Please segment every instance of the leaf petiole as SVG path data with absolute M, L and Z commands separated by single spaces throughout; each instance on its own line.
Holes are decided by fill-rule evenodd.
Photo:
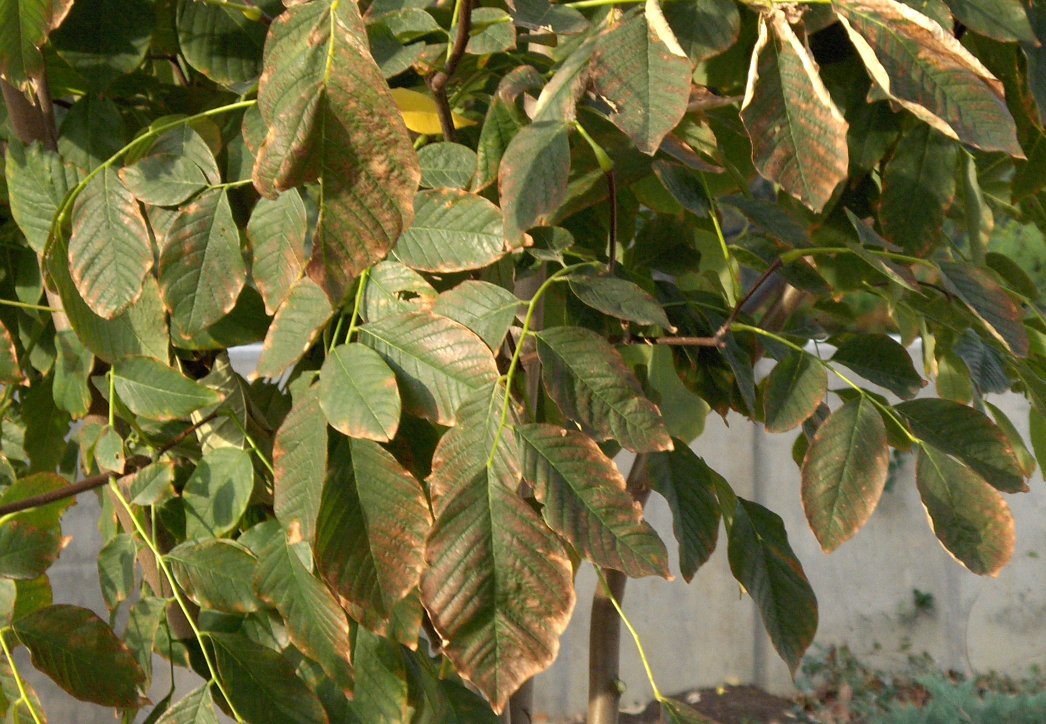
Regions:
M 41 716 L 37 712 L 27 691 L 23 680 L 18 670 L 14 657 L 6 639 L 6 634 L 9 628 L 2 628 L 0 631 L 0 645 L 7 659 L 20 696 L 19 700 L 12 705 L 17 707 L 18 701 L 24 701 L 25 705 L 36 724 L 42 724 Z

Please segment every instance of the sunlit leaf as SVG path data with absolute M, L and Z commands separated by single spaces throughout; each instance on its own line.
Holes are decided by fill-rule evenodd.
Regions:
M 197 604 L 204 608 L 240 614 L 257 610 L 259 603 L 254 594 L 252 581 L 258 561 L 245 547 L 233 541 L 219 539 L 181 543 L 164 556 L 171 564 L 180 588 Z
M 319 377 L 319 404 L 330 425 L 347 436 L 386 442 L 394 437 L 398 428 L 401 409 L 401 403 L 394 373 L 380 356 L 372 349 L 362 344 L 352 343 L 334 348 L 324 361 Z
M 511 291 L 487 282 L 472 280 L 466 280 L 452 289 L 441 293 L 432 308 L 435 313 L 457 321 L 476 333 L 493 351 L 498 349 L 512 325 L 522 303 Z
M 206 406 L 217 405 L 221 400 L 220 395 L 214 390 L 189 379 L 176 370 L 154 359 L 136 356 L 122 359 L 113 367 L 114 385 L 121 400 L 134 414 L 158 420 L 174 420 L 186 417 L 192 412 Z
M 384 261 L 372 267 L 363 298 L 363 318 L 370 323 L 393 314 L 431 309 L 438 293 L 419 273 L 397 261 Z
M 262 198 L 256 204 L 246 228 L 252 255 L 252 277 L 265 301 L 267 313 L 274 314 L 285 299 L 294 283 L 300 278 L 305 266 L 305 243 L 307 228 L 306 208 L 299 193 L 293 190 L 281 194 L 274 200 Z
M 37 143 L 26 146 L 12 139 L 6 144 L 5 171 L 11 213 L 32 249 L 38 253 L 44 251 L 54 217 L 66 194 L 79 180 L 76 170 L 56 153 Z
M 422 190 L 414 199 L 415 216 L 413 224 L 400 237 L 393 252 L 397 259 L 413 269 L 431 272 L 452 272 L 483 268 L 498 260 L 506 251 L 501 212 L 495 205 L 480 196 L 453 189 Z
M 309 277 L 302 277 L 290 288 L 285 299 L 278 309 L 266 336 L 256 371 L 259 376 L 274 378 L 278 377 L 299 360 L 312 345 L 322 329 L 333 314 L 329 299 L 322 289 Z
M 88 413 L 91 401 L 91 394 L 88 380 L 94 364 L 94 357 L 70 329 L 55 333 L 56 356 L 53 392 L 56 405 L 70 414 L 73 419 L 80 419 Z M 3 332 L 0 330 L 0 368 L 6 368 L 7 360 L 3 359 Z M 11 382 L 18 380 L 4 379 L 5 375 L 0 375 L 0 380 Z
M 767 379 L 763 400 L 766 430 L 770 432 L 782 432 L 792 429 L 811 416 L 824 399 L 827 392 L 827 373 L 823 365 L 809 355 L 797 352 L 788 355 L 774 367 Z
M 531 124 L 521 129 L 506 147 L 499 166 L 498 183 L 504 218 L 505 237 L 511 242 L 532 227 L 546 222 L 562 203 L 566 194 L 567 179 L 570 169 L 570 154 L 567 123 L 559 121 L 547 121 Z
M 575 295 L 585 304 L 611 316 L 644 325 L 657 325 L 669 331 L 673 328 L 660 304 L 648 293 L 634 283 L 620 278 L 590 274 L 579 274 L 570 276 L 570 286 Z
M 438 109 L 435 99 L 429 94 L 416 91 L 405 88 L 396 88 L 391 90 L 391 96 L 406 128 L 413 132 L 426 135 L 439 135 L 441 131 Z M 474 122 L 456 113 L 452 113 L 452 119 L 455 129 L 474 125 Z
M 320 389 L 318 385 L 309 387 L 310 377 L 303 377 L 291 385 L 293 405 L 276 434 L 273 449 L 274 482 L 273 487 L 274 509 L 277 518 L 286 530 L 294 531 L 306 541 L 313 541 L 316 517 L 327 472 L 327 424 L 319 404 Z
M 43 71 L 44 61 L 40 49 L 44 44 L 50 32 L 61 25 L 72 6 L 72 0 L 20 0 L 15 2 L 7 2 L 0 6 L 0 77 L 24 92 L 31 88 L 31 82 Z
M 475 171 L 477 162 L 477 154 L 470 147 L 455 143 L 432 143 L 421 148 L 418 153 L 419 163 L 421 170 L 421 185 L 430 188 L 448 188 L 467 189 Z

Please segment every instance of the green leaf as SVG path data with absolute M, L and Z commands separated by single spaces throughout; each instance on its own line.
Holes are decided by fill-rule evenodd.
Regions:
M 847 0 L 833 3 L 833 7 L 874 82 L 892 99 L 943 134 L 986 151 L 1002 151 L 1014 156 L 1024 157 L 1017 140 L 1014 121 L 1007 109 L 1002 83 L 951 34 L 918 12 L 895 0 Z
M 310 2 L 292 6 L 272 23 L 265 46 L 264 67 L 258 93 L 259 109 L 269 131 L 258 153 L 253 176 L 256 187 L 267 197 L 307 181 L 322 179 L 319 215 L 309 273 L 335 301 L 343 298 L 353 277 L 383 258 L 412 218 L 412 204 L 420 177 L 417 157 L 380 71 L 369 52 L 365 29 L 355 3 Z
M 208 683 L 188 694 L 166 711 L 160 718 L 156 720 L 156 724 L 219 724 L 218 714 Z
M 65 114 L 59 129 L 58 150 L 62 159 L 84 173 L 95 169 L 120 150 L 129 139 L 125 123 L 119 107 L 111 98 L 93 94 L 82 95 Z
M 216 667 L 233 706 L 248 721 L 277 721 L 289 724 L 326 724 L 328 719 L 316 696 L 296 675 L 291 663 L 278 652 L 256 643 L 242 635 L 212 632 L 206 636 L 213 643 Z
M 591 274 L 579 274 L 568 277 L 572 292 L 585 304 L 610 316 L 644 325 L 655 325 L 670 331 L 674 329 L 660 304 L 649 294 L 636 284 L 627 280 L 614 277 Z
M 106 427 L 95 444 L 94 453 L 95 461 L 100 471 L 123 474 L 125 466 L 125 455 L 123 439 L 113 427 Z
M 26 146 L 11 138 L 7 143 L 5 161 L 5 172 L 11 213 L 32 249 L 38 253 L 43 251 L 47 242 L 53 220 L 65 196 L 79 182 L 77 172 L 70 164 L 64 163 L 58 154 L 37 143 Z
M 350 605 L 350 615 L 371 630 L 384 635 L 395 605 L 417 586 L 424 563 L 424 540 L 432 524 L 427 501 L 419 483 L 382 447 L 368 440 L 351 440 L 348 444 L 349 456 L 341 455 L 336 458 L 325 486 L 317 522 L 315 552 L 317 569 L 339 596 Z
M 657 151 L 663 139 L 681 120 L 686 110 L 692 70 L 689 60 L 673 34 L 657 3 L 646 3 L 646 14 L 632 16 L 601 37 L 596 46 L 591 73 L 594 91 L 607 101 L 611 109 L 609 119 L 629 137 L 640 151 L 651 156 Z
M 655 395 L 651 398 L 659 407 L 667 429 L 672 437 L 678 438 L 688 443 L 699 437 L 704 429 L 705 419 L 710 408 L 707 402 L 684 385 L 676 369 L 672 350 L 667 345 L 651 345 L 646 383 Z
M 711 556 L 715 549 L 721 515 L 716 491 L 717 483 L 725 485 L 725 481 L 686 445 L 677 443 L 672 451 L 652 454 L 648 457 L 646 474 L 650 479 L 653 489 L 665 498 L 672 513 L 674 533 L 678 543 L 680 569 L 685 581 L 690 582 L 698 570 Z
M 158 276 L 164 300 L 185 337 L 199 332 L 219 320 L 233 309 L 246 280 L 246 268 L 240 246 L 240 239 L 225 190 L 207 192 L 181 210 L 165 236 L 159 260 Z
M 836 342 L 838 346 L 831 359 L 832 362 L 842 364 L 855 372 L 866 380 L 889 390 L 903 399 L 913 398 L 927 384 L 916 372 L 909 353 L 901 344 L 885 334 L 856 334 L 845 336 Z
M 140 705 L 139 687 L 144 681 L 143 673 L 128 649 L 105 623 L 89 610 L 65 604 L 46 607 L 14 621 L 13 627 L 20 640 L 30 651 L 33 665 L 70 694 L 78 699 L 109 707 L 134 708 Z
M 466 52 L 475 55 L 487 55 L 506 51 L 516 48 L 516 38 L 515 31 L 508 13 L 499 8 L 477 7 L 472 11 L 472 23 L 473 31 L 466 47 Z
M 316 517 L 327 472 L 327 453 L 328 439 L 327 424 L 319 404 L 320 390 L 318 385 L 308 386 L 310 377 L 303 377 L 291 385 L 293 406 L 275 435 L 273 450 L 274 479 L 273 492 L 275 515 L 286 530 L 310 542 L 314 540 Z
M 99 316 L 111 319 L 126 310 L 141 295 L 144 278 L 153 265 L 153 254 L 149 242 L 149 232 L 137 202 L 112 169 L 106 169 L 87 184 L 74 205 L 72 232 L 69 239 L 69 254 L 72 278 L 85 302 Z
M 1034 44 L 1038 42 L 1024 7 L 1020 0 L 947 0 L 948 5 L 958 20 L 975 32 L 1003 42 L 1012 41 L 1021 41 Z
M 502 720 L 492 712 L 488 704 L 478 695 L 463 685 L 457 678 L 440 677 L 439 663 L 421 653 L 406 657 L 410 702 L 414 709 L 414 724 L 497 724 Z
M 470 147 L 454 143 L 430 143 L 418 151 L 418 158 L 421 171 L 421 185 L 430 188 L 467 189 L 477 166 L 477 154 Z
M 989 411 L 995 423 L 1004 434 L 1011 445 L 1023 475 L 1030 477 L 1036 469 L 1036 460 L 1026 445 L 1019 431 L 1003 410 L 989 402 L 985 401 L 985 406 Z
M 1024 312 L 998 283 L 990 272 L 965 262 L 941 262 L 940 266 L 943 283 L 948 291 L 955 295 L 985 324 L 988 331 L 1018 357 L 1027 357 L 1029 353 L 1029 339 L 1023 323 Z
M 60 409 L 68 412 L 73 419 L 78 419 L 87 415 L 91 401 L 91 394 L 88 382 L 94 363 L 94 356 L 80 341 L 72 330 L 62 330 L 55 333 L 56 355 L 53 390 L 55 404 Z M 5 380 L 0 375 L 0 380 L 10 382 L 15 380 Z
M 1038 462 L 1040 470 L 1046 470 L 1046 419 L 1040 411 L 1033 407 L 1029 408 L 1029 439 Z
M 918 399 L 896 405 L 895 409 L 906 419 L 915 435 L 942 452 L 953 456 L 967 465 L 991 485 L 1004 492 L 1022 492 L 1028 490 L 1020 465 L 1006 436 L 987 416 L 975 409 L 949 400 L 935 399 Z
M 64 60 L 76 69 L 93 89 L 104 90 L 117 78 L 134 70 L 144 60 L 156 22 L 155 11 L 151 4 L 135 0 L 77 0 L 68 16 L 52 37 L 52 43 Z
M 259 609 L 259 603 L 254 594 L 252 581 L 258 562 L 253 554 L 242 545 L 230 540 L 215 539 L 181 543 L 166 554 L 165 558 L 170 562 L 178 584 L 194 603 L 203 608 L 230 613 L 243 614 Z
M 302 555 L 308 555 L 307 543 L 291 544 L 280 530 L 260 552 L 258 568 L 254 580 L 254 588 L 260 598 L 277 609 L 286 623 L 287 633 L 295 647 L 318 663 L 344 693 L 351 691 L 353 678 L 349 664 L 350 652 L 349 625 L 344 612 L 329 589 L 308 570 L 302 560 Z
M 672 449 L 672 442 L 656 407 L 643 396 L 639 384 L 617 351 L 600 336 L 584 328 L 563 326 L 551 328 L 536 334 L 538 353 L 543 365 L 542 375 L 546 389 L 565 415 L 578 421 L 587 433 L 599 440 L 613 438 L 633 452 L 646 452 Z
M 848 209 L 845 209 L 847 216 L 856 230 L 861 243 L 848 243 L 847 246 L 859 257 L 870 266 L 879 271 L 893 282 L 910 291 L 921 294 L 918 286 L 918 282 L 910 270 L 879 255 L 872 253 L 867 247 L 884 249 L 890 244 Z
M 819 361 L 804 353 L 791 353 L 777 364 L 768 376 L 763 399 L 764 405 L 765 426 L 768 432 L 783 432 L 794 428 L 812 415 L 827 394 L 827 372 Z
M 4 517 L 0 527 L 0 577 L 28 580 L 41 576 L 57 558 L 61 548 L 61 536 L 60 519 L 63 512 L 75 501 L 70 498 L 61 502 Z M 52 473 L 39 473 L 18 480 L 5 488 L 0 496 L 0 505 L 6 505 L 34 496 L 60 490 L 69 484 L 61 477 Z
M 917 461 L 916 482 L 936 535 L 946 549 L 969 570 L 980 575 L 996 576 L 1013 555 L 1016 537 L 1014 520 L 1008 506 L 1001 495 L 972 470 L 930 444 L 920 448 Z
M 175 476 L 173 460 L 165 459 L 148 465 L 136 472 L 130 480 L 130 486 L 131 502 L 140 506 L 155 505 L 173 496 L 173 484 Z
M 252 258 L 252 277 L 264 300 L 267 313 L 274 314 L 286 298 L 294 284 L 302 275 L 305 265 L 305 243 L 307 231 L 306 208 L 298 191 L 292 190 L 281 194 L 274 200 L 262 198 L 255 205 L 246 228 L 247 237 L 250 243 Z M 191 0 L 185 0 L 192 5 L 198 5 Z
M 454 425 L 456 409 L 472 392 L 494 380 L 498 373 L 491 350 L 473 333 L 457 322 L 429 313 L 408 313 L 383 318 L 358 328 L 360 341 L 376 350 L 396 373 L 405 410 L 442 425 Z
M 238 8 L 184 0 L 179 0 L 175 22 L 179 48 L 186 61 L 196 70 L 220 85 L 235 87 L 257 79 L 261 71 L 261 62 L 267 27 Z
M 444 453 L 443 490 L 433 490 L 438 501 L 436 521 L 428 539 L 426 557 L 428 564 L 421 581 L 422 599 L 436 629 L 445 641 L 444 651 L 463 678 L 473 683 L 490 701 L 496 713 L 503 710 L 511 694 L 527 679 L 551 665 L 557 656 L 559 637 L 568 623 L 575 600 L 572 582 L 572 567 L 562 545 L 527 503 L 515 493 L 519 482 L 519 463 L 503 448 L 494 465 L 486 465 L 489 448 L 482 445 L 463 446 L 471 435 L 458 434 L 453 457 Z M 488 432 L 487 422 L 493 418 L 480 396 L 480 424 L 472 428 L 481 440 Z M 463 408 L 461 426 L 468 424 Z M 487 399 L 496 402 L 498 394 Z M 445 446 L 442 440 L 437 455 Z
M 887 163 L 884 171 L 880 218 L 884 236 L 910 254 L 924 255 L 942 242 L 945 214 L 954 200 L 956 188 L 955 175 L 958 147 L 953 141 L 921 123 L 902 135 L 893 156 Z
M 516 99 L 526 88 L 539 88 L 542 84 L 542 78 L 532 66 L 524 65 L 510 70 L 500 81 L 496 92 L 492 98 L 481 129 L 476 152 L 475 173 L 472 179 L 472 190 L 478 192 L 497 181 L 500 163 L 507 147 L 518 131 L 526 125 L 526 116 L 516 107 Z M 517 5 L 517 13 L 522 7 Z
M 568 139 L 568 125 L 561 121 L 545 121 L 531 124 L 521 129 L 508 144 L 501 159 L 498 176 L 499 190 L 504 218 L 504 232 L 507 240 L 512 244 L 531 227 L 548 223 L 552 214 L 560 208 L 566 196 L 567 182 L 570 170 L 570 151 Z
M 368 323 L 393 314 L 431 309 L 438 293 L 419 273 L 396 261 L 384 261 L 374 266 L 371 271 L 363 298 L 363 317 Z
M 633 499 L 620 472 L 591 439 L 580 433 L 545 424 L 533 424 L 516 427 L 523 453 L 523 477 L 534 487 L 535 497 L 543 505 L 542 515 L 546 522 L 583 556 L 599 566 L 620 570 L 630 577 L 654 575 L 670 578 L 665 546 L 656 533 L 643 519 L 641 507 Z
M 73 5 L 72 0 L 20 0 L 16 2 L 7 2 L 0 6 L 0 77 L 23 92 L 30 91 L 30 83 L 44 70 L 44 61 L 40 50 L 53 30 L 60 26 Z
M 775 648 L 794 674 L 804 653 L 814 639 L 818 621 L 817 601 L 800 563 L 792 550 L 781 518 L 771 511 L 753 502 L 738 498 L 728 530 L 728 554 L 731 571 L 752 597 L 759 609 L 763 623 Z
M 380 356 L 372 348 L 353 342 L 336 347 L 325 359 L 320 373 L 319 388 L 320 407 L 330 425 L 347 436 L 386 442 L 394 437 L 399 425 L 401 403 L 394 373 Z
M 16 348 L 12 337 L 6 326 L 0 323 L 0 382 L 7 385 L 16 384 L 23 379 L 23 374 L 19 365 Z M 56 402 L 58 398 L 56 394 Z
M 161 206 L 177 206 L 208 185 L 208 179 L 204 171 L 193 159 L 174 144 L 165 143 L 158 148 L 154 146 L 148 155 L 121 169 L 119 175 L 124 184 L 137 199 L 147 204 Z M 197 142 L 206 149 L 205 142 L 194 133 Z M 181 134 L 171 134 L 177 137 Z
M 165 617 L 168 601 L 155 596 L 144 596 L 136 601 L 130 609 L 124 637 L 125 642 L 145 674 L 145 683 L 143 687 L 147 689 L 152 679 L 153 650 L 155 645 L 159 628 Z
M 740 31 L 740 14 L 736 3 L 731 0 L 706 0 L 700 3 L 682 3 L 670 2 L 665 4 L 664 14 L 680 45 L 684 50 L 692 63 L 699 63 L 717 55 L 731 47 L 737 41 Z
M 28 455 L 30 466 L 30 472 L 50 472 L 56 470 L 64 458 L 69 430 L 70 419 L 56 408 L 54 404 L 52 386 L 53 378 L 38 381 L 20 395 L 22 406 L 22 417 L 25 424 L 24 450 Z
M 699 217 L 707 218 L 709 213 L 709 199 L 700 179 L 682 164 L 673 163 L 660 159 L 652 163 L 652 168 L 657 178 L 675 201 L 686 210 Z
M 877 506 L 887 481 L 889 457 L 885 425 L 880 415 L 871 402 L 862 397 L 836 410 L 818 429 L 808 450 L 802 466 L 802 500 L 807 519 L 823 550 L 830 553 L 851 538 L 867 523 Z
M 663 698 L 659 701 L 662 715 L 669 724 L 710 724 L 713 720 L 703 715 L 695 709 L 684 703 L 674 699 L 668 698 Z
M 495 352 L 499 349 L 514 321 L 522 303 L 512 292 L 489 282 L 466 280 L 452 289 L 439 294 L 432 309 L 435 313 L 449 318 L 463 325 L 475 333 Z
M 278 309 L 267 334 L 257 366 L 257 374 L 262 377 L 277 378 L 298 361 L 312 345 L 322 329 L 333 314 L 329 299 L 322 289 L 308 277 L 303 277 L 292 286 L 283 302 Z
M 113 370 L 115 388 L 120 399 L 134 414 L 157 420 L 175 420 L 184 418 L 200 408 L 217 405 L 223 399 L 216 391 L 186 377 L 176 370 L 154 359 L 136 356 L 122 359 L 114 365 Z
M 414 205 L 415 217 L 412 226 L 400 236 L 393 253 L 397 259 L 413 269 L 431 272 L 451 272 L 478 269 L 488 266 L 502 257 L 506 252 L 501 213 L 495 205 L 480 196 L 455 189 L 437 189 L 420 192 L 415 198 Z
M 235 448 L 219 448 L 204 455 L 186 483 L 181 495 L 185 503 L 186 527 L 186 538 L 209 537 L 219 537 L 233 529 L 238 523 L 247 507 L 253 487 L 253 467 L 248 452 Z
M 137 551 L 133 538 L 126 534 L 119 534 L 105 544 L 98 555 L 97 564 L 100 584 L 107 608 L 112 611 L 122 602 L 127 600 L 134 586 L 135 563 Z
M 815 212 L 820 211 L 831 198 L 836 187 L 847 177 L 848 155 L 846 136 L 848 125 L 820 79 L 815 62 L 793 31 L 783 10 L 776 10 L 760 20 L 758 38 L 752 59 L 741 116 L 753 145 L 753 160 L 761 175 L 781 186 Z

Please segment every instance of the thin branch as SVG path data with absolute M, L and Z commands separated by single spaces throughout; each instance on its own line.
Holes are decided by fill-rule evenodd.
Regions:
M 0 507 L 0 518 L 15 513 L 44 506 L 58 501 L 77 496 L 81 493 L 104 486 L 113 477 L 111 473 L 104 473 L 91 476 L 69 486 L 39 495 L 26 498 Z M 188 427 L 159 449 L 152 459 L 143 458 L 137 463 L 132 462 L 129 470 L 118 478 L 122 478 L 136 473 L 147 464 L 154 462 L 186 439 L 198 429 L 218 416 L 216 411 Z
M 450 142 L 454 140 L 455 136 L 453 118 L 446 88 L 465 52 L 469 39 L 471 28 L 472 0 L 460 0 L 457 30 L 455 41 L 443 69 L 434 73 L 428 80 L 428 84 L 433 94 L 435 99 L 444 140 Z
M 743 297 L 738 301 L 725 322 L 724 326 L 728 327 L 732 324 L 748 302 L 755 294 L 770 278 L 782 265 L 782 261 L 779 256 L 774 261 L 753 285 Z
M 720 328 L 714 336 L 708 337 L 671 336 L 654 338 L 636 338 L 631 341 L 636 342 L 650 342 L 658 344 L 673 346 L 685 346 L 702 347 L 721 348 L 725 346 L 724 339 L 730 328 L 724 326 Z

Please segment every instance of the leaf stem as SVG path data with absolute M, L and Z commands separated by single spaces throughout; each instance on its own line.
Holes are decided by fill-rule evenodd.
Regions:
M 115 377 L 114 370 L 111 366 L 108 372 L 108 425 L 110 429 L 114 428 L 115 416 Z
M 42 720 L 40 715 L 36 710 L 30 697 L 27 691 L 23 680 L 18 670 L 14 657 L 6 639 L 6 633 L 10 627 L 6 627 L 0 630 L 0 644 L 9 664 L 15 682 L 20 695 L 19 701 L 24 701 L 27 708 L 35 723 L 36 724 L 42 724 Z M 14 706 L 17 706 L 18 702 L 14 702 Z
M 0 299 L 0 305 L 36 311 L 42 311 L 52 313 L 58 313 L 62 311 L 53 307 L 42 305 L 26 303 L 13 300 L 4 299 Z
M 114 479 L 110 483 L 110 489 L 117 500 L 127 513 L 136 531 L 154 556 L 160 568 L 172 591 L 173 597 L 186 619 L 198 642 L 211 679 L 225 698 L 235 718 L 239 722 L 247 721 L 237 711 L 218 675 L 215 665 L 203 639 L 206 634 L 200 630 L 192 615 L 189 607 L 178 587 L 166 559 L 150 536 L 146 532 Z
M 233 189 L 253 184 L 253 179 L 243 179 L 239 180 L 208 186 L 208 190 L 220 190 Z
M 614 596 L 603 571 L 600 567 L 596 566 L 595 569 L 608 599 L 616 610 L 622 622 L 630 634 L 636 646 L 639 656 L 655 698 L 659 703 L 665 699 L 656 684 L 653 672 L 638 633 L 624 612 L 620 604 Z
M 853 249 L 846 247 L 815 247 L 811 248 L 798 248 L 782 253 L 780 259 L 782 263 L 787 264 L 802 258 L 831 254 L 850 254 L 854 253 Z M 880 249 L 864 247 L 870 253 L 894 261 L 936 268 L 934 263 L 926 259 Z
M 701 181 L 702 187 L 710 206 L 709 215 L 725 261 L 731 284 L 730 295 L 732 299 L 736 300 L 740 286 L 740 281 L 737 267 L 729 250 L 719 219 L 718 205 L 711 191 L 705 174 L 700 171 L 696 173 Z
M 225 415 L 234 422 L 241 432 L 249 446 L 262 464 L 271 475 L 275 475 L 274 467 L 255 442 L 243 423 L 232 413 Z
M 363 300 L 368 283 L 371 271 L 371 267 L 367 267 L 361 274 L 354 301 L 353 309 L 350 321 L 350 325 L 345 338 L 346 344 L 350 341 L 357 327 Z

